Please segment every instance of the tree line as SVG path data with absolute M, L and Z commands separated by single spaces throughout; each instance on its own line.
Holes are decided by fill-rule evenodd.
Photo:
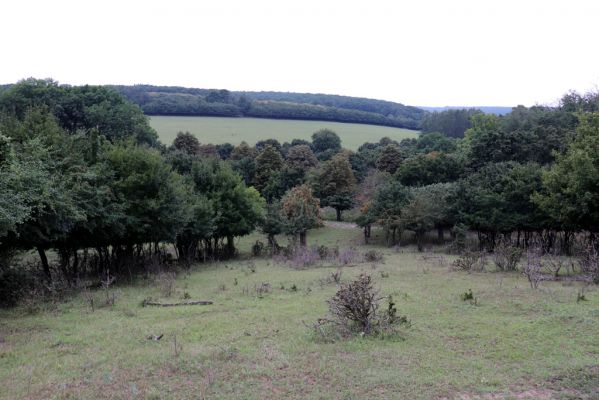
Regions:
M 145 85 L 136 85 L 132 86 L 112 86 L 130 101 L 140 106 L 144 113 L 151 115 L 184 115 L 273 118 L 284 119 L 319 120 L 370 124 L 417 129 L 426 111 L 415 107 L 386 101 L 335 95 L 269 92 L 231 92 L 227 90 L 205 89 L 196 89 L 177 87 L 165 87 Z
M 297 246 L 306 245 L 308 231 L 321 223 L 320 208 L 324 206 L 335 208 L 338 221 L 346 210 L 359 208 L 357 221 L 369 241 L 372 226 L 381 227 L 390 246 L 398 243 L 404 231 L 411 231 L 420 250 L 426 234 L 435 229 L 441 241 L 448 231 L 457 239 L 467 231 L 477 232 L 481 249 L 491 250 L 503 239 L 520 246 L 538 245 L 570 252 L 574 238 L 582 236 L 595 244 L 599 213 L 599 95 L 568 93 L 557 107 L 517 107 L 504 117 L 473 112 L 463 138 L 455 138 L 439 132 L 424 133 L 416 139 L 392 140 L 386 137 L 375 143 L 365 143 L 355 152 L 344 149 L 337 133 L 327 129 L 314 132 L 311 141 L 298 139 L 283 143 L 268 138 L 251 146 L 243 141 L 240 145 L 203 143 L 190 132 L 180 132 L 169 147 L 160 143 L 141 109 L 107 87 L 69 87 L 50 80 L 28 79 L 4 90 L 0 95 L 0 255 L 1 291 L 16 276 L 38 274 L 48 283 L 60 278 L 72 283 L 84 275 L 119 274 L 130 277 L 176 259 L 183 264 L 235 256 L 235 239 L 259 229 L 265 236 L 271 252 L 279 251 L 278 235 L 287 234 Z M 15 255 L 35 251 L 40 261 L 32 267 L 16 262 Z

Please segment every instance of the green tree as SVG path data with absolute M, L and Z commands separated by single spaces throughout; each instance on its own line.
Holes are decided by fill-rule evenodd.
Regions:
M 599 215 L 599 164 L 599 113 L 580 114 L 581 122 L 577 129 L 577 135 L 568 147 L 564 154 L 558 154 L 555 164 L 543 174 L 542 178 L 544 190 L 539 192 L 534 196 L 534 200 L 563 230 L 572 231 L 586 230 L 594 234 L 598 231 Z
M 271 145 L 266 145 L 266 146 L 256 159 L 256 173 L 254 179 L 254 185 L 259 192 L 263 193 L 269 183 L 282 168 L 284 164 L 283 160 L 279 152 Z
M 314 154 L 309 146 L 305 145 L 296 145 L 290 147 L 287 153 L 286 164 L 291 168 L 303 171 L 307 171 L 312 168 L 316 167 L 318 165 L 318 161 Z
M 319 159 L 324 161 L 330 159 L 334 154 L 338 153 L 341 149 L 341 140 L 337 134 L 333 131 L 329 129 L 322 129 L 312 134 L 312 148 L 315 154 Z
M 398 146 L 391 144 L 384 147 L 384 148 L 378 157 L 376 161 L 376 167 L 381 171 L 385 171 L 391 174 L 394 174 L 400 166 L 404 158 L 404 157 Z
M 427 154 L 419 154 L 404 161 L 396 172 L 396 178 L 403 184 L 409 186 L 423 186 L 436 183 L 451 182 L 455 181 L 461 177 L 463 173 L 463 165 L 456 156 L 436 152 L 432 152 Z
M 330 160 L 324 163 L 321 170 L 317 173 L 314 184 L 316 194 L 320 199 L 322 205 L 333 207 L 336 211 L 336 215 L 337 221 L 341 221 L 342 211 L 349 209 L 353 206 L 353 199 L 355 182 L 355 178 L 346 154 L 337 154 Z
M 178 150 L 190 155 L 195 155 L 199 154 L 200 142 L 195 136 L 188 132 L 178 132 L 176 137 L 173 142 L 173 147 Z
M 402 221 L 401 222 L 402 210 L 410 199 L 410 193 L 409 189 L 394 180 L 389 180 L 377 189 L 371 204 L 368 210 L 367 219 L 372 221 L 376 221 L 382 226 L 385 231 L 387 243 L 392 244 L 396 244 L 401 235 Z M 397 235 L 399 232 L 399 237 Z
M 320 224 L 320 217 L 319 213 L 320 207 L 319 200 L 313 196 L 311 188 L 306 185 L 300 185 L 289 190 L 283 197 L 281 201 L 281 205 L 284 224 L 284 229 L 287 234 L 299 239 L 299 244 L 304 247 L 306 243 L 307 230 L 316 227 Z

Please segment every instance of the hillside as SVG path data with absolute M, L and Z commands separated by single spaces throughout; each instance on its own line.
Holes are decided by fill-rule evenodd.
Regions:
M 209 117 L 181 116 L 150 116 L 150 124 L 157 132 L 161 141 L 166 144 L 171 144 L 176 136 L 177 132 L 187 131 L 193 134 L 203 143 L 219 144 L 228 143 L 236 145 L 244 141 L 251 145 L 261 140 L 275 139 L 282 143 L 291 142 L 295 139 L 311 140 L 311 135 L 318 130 L 327 128 L 332 130 L 338 134 L 344 147 L 355 151 L 365 142 L 377 142 L 382 138 L 387 137 L 398 142 L 406 138 L 417 138 L 417 131 L 393 127 L 324 121 L 247 118 Z
M 355 97 L 319 94 L 272 92 L 233 92 L 226 90 L 204 89 L 163 86 L 142 85 L 124 86 L 112 86 L 129 100 L 139 105 L 147 115 L 207 116 L 236 117 L 244 116 L 249 117 L 280 119 L 315 120 L 369 124 L 414 129 L 418 129 L 426 112 L 419 108 L 392 102 Z
M 490 114 L 503 115 L 510 113 L 512 111 L 512 107 L 498 106 L 480 106 L 472 107 L 450 106 L 444 106 L 442 107 L 419 107 L 422 109 L 431 112 L 440 112 L 449 110 L 472 109 L 476 109 L 481 111 L 486 114 Z

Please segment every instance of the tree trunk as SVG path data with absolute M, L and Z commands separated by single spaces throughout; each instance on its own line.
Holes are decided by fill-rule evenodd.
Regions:
M 233 257 L 235 254 L 234 237 L 232 236 L 227 236 L 227 255 Z
M 306 238 L 307 234 L 306 231 L 302 231 L 304 232 L 300 232 L 299 237 L 300 242 L 300 246 L 305 247 L 306 245 Z
M 440 243 L 444 242 L 444 228 L 442 227 L 438 227 L 440 228 L 437 228 L 438 235 L 438 239 Z
M 423 241 L 424 233 L 420 232 L 416 232 L 416 236 L 417 246 L 418 251 L 421 252 L 423 251 Z
M 51 282 L 51 274 L 47 257 L 45 251 L 45 249 L 40 246 L 36 246 L 42 265 L 44 274 L 48 282 Z
M 339 223 L 341 220 L 342 213 L 341 209 L 336 209 L 336 219 Z
M 367 244 L 368 244 L 368 230 L 366 225 L 364 228 L 364 243 Z

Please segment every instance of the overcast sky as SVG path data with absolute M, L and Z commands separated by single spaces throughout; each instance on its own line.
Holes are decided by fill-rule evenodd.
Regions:
M 237 90 L 269 90 L 339 94 L 384 99 L 412 105 L 528 105 L 553 102 L 570 89 L 581 91 L 596 89 L 599 84 L 599 0 L 534 1 L 398 0 L 297 0 L 265 0 L 63 1 L 3 0 L 0 4 L 0 32 L 1 38 L 0 83 L 10 83 L 26 77 L 51 78 L 70 84 L 131 84 L 140 83 Z

